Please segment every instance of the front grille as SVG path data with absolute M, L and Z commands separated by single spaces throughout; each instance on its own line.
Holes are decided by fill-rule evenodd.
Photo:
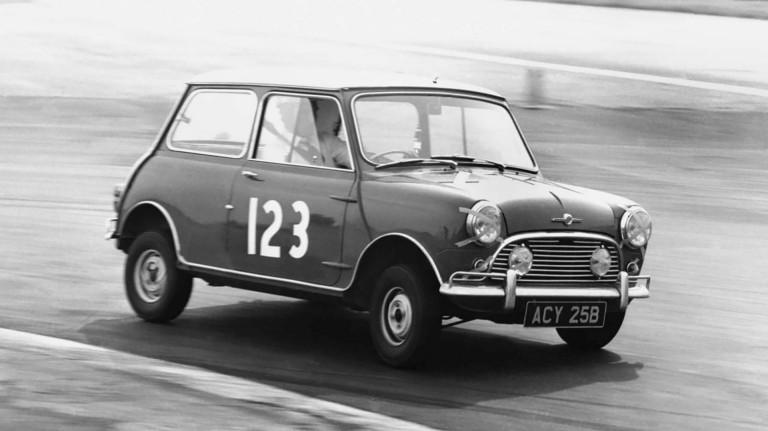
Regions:
M 506 245 L 498 254 L 492 264 L 492 272 L 505 272 L 508 268 L 508 259 L 512 249 L 517 245 L 524 245 L 531 249 L 533 256 L 532 266 L 528 273 L 518 278 L 518 284 L 576 284 L 615 283 L 618 277 L 620 262 L 618 251 L 612 243 L 593 239 L 555 238 L 537 238 L 517 241 Z M 590 258 L 593 252 L 600 247 L 607 249 L 611 257 L 611 266 L 607 274 L 600 278 L 593 274 L 590 268 Z

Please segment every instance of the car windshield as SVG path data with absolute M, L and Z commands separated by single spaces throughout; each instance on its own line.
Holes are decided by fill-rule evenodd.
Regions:
M 450 159 L 459 163 L 470 163 L 489 166 L 508 166 L 529 170 L 536 170 L 535 164 L 506 106 L 488 101 L 456 96 L 413 94 L 393 95 L 367 95 L 356 98 L 354 108 L 363 151 L 368 160 L 379 166 L 410 160 Z

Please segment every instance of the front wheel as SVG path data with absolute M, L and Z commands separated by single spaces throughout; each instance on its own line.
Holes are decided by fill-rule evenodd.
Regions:
M 376 284 L 372 300 L 370 320 L 370 328 L 373 341 L 380 358 L 387 364 L 397 367 L 407 367 L 423 362 L 427 354 L 437 343 L 440 331 L 441 317 L 439 307 L 439 294 L 437 289 L 421 271 L 412 265 L 398 264 L 389 267 L 382 272 Z
M 584 350 L 596 350 L 600 349 L 609 343 L 616 335 L 620 329 L 624 319 L 625 312 L 618 312 L 614 313 L 610 313 L 606 316 L 605 325 L 601 328 L 557 328 L 558 334 L 562 340 L 566 342 L 569 346 Z
M 150 231 L 140 234 L 131 245 L 127 256 L 124 276 L 126 294 L 130 304 L 137 315 L 145 320 L 153 322 L 167 322 L 179 316 L 184 309 L 190 297 L 192 286 L 192 278 L 186 273 L 178 269 L 176 265 L 176 255 L 167 236 L 159 232 Z

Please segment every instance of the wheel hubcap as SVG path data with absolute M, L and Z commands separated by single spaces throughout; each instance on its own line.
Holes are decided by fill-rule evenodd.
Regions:
M 134 273 L 135 287 L 138 294 L 141 299 L 146 302 L 151 303 L 157 302 L 162 296 L 166 288 L 167 272 L 167 268 L 161 254 L 155 250 L 146 250 L 140 256 L 136 264 Z
M 408 297 L 401 287 L 395 287 L 390 290 L 385 297 L 382 306 L 381 320 L 383 330 L 385 337 L 390 344 L 394 346 L 398 346 L 404 343 L 408 336 L 412 322 L 413 315 L 411 303 Z

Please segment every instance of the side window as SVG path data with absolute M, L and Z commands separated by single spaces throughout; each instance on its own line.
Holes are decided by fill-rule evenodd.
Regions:
M 322 97 L 274 95 L 267 99 L 255 155 L 255 159 L 264 161 L 346 169 L 351 169 L 349 150 L 339 107 L 334 99 Z
M 174 125 L 167 142 L 168 147 L 173 150 L 231 157 L 237 157 L 242 155 L 250 139 L 257 108 L 257 96 L 252 92 L 244 90 L 198 90 L 190 95 L 174 121 Z

